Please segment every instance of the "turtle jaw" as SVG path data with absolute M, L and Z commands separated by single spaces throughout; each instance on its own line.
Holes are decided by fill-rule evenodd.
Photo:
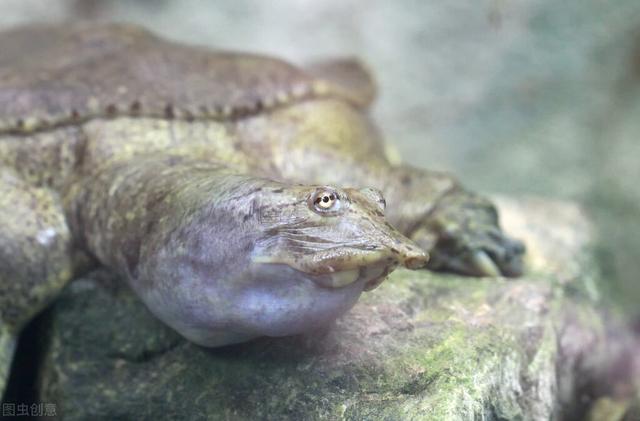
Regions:
M 318 285 L 325 288 L 339 289 L 355 283 L 362 282 L 365 291 L 371 290 L 380 285 L 389 273 L 394 270 L 397 265 L 387 266 L 389 265 L 372 265 L 349 270 L 339 271 L 330 274 L 318 275 L 309 277 Z
M 411 240 L 386 225 L 380 224 L 363 239 L 350 238 L 345 244 L 336 244 L 332 247 L 316 250 L 304 255 L 297 255 L 287 262 L 293 268 L 314 275 L 326 275 L 318 277 L 318 283 L 326 287 L 339 288 L 362 279 L 366 279 L 367 290 L 372 289 L 380 283 L 385 277 L 399 266 L 414 270 L 424 267 L 428 261 L 429 255 Z
M 269 264 L 267 263 L 285 264 L 305 277 L 312 280 L 319 286 L 325 288 L 341 288 L 362 281 L 365 292 L 374 289 L 394 270 L 401 265 L 410 269 L 417 269 L 424 266 L 428 259 L 426 253 L 414 247 L 400 251 L 394 248 L 357 248 L 346 247 L 319 251 L 305 256 L 297 256 L 284 260 L 281 255 L 278 259 L 262 258 L 254 258 L 254 263 Z
M 412 244 L 399 244 L 398 248 L 390 247 L 374 247 L 340 248 L 336 250 L 328 250 L 314 254 L 311 259 L 301 262 L 297 262 L 299 266 L 294 268 L 315 275 L 316 283 L 324 287 L 339 288 L 364 279 L 364 291 L 375 289 L 393 270 L 400 266 L 413 270 L 424 267 L 428 260 L 428 255 L 416 246 Z

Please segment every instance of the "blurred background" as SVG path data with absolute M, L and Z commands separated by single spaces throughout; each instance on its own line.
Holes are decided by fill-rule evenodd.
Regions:
M 605 297 L 614 307 L 634 317 L 640 315 L 640 31 L 640 0 L 565 0 L 477 0 L 473 1 L 293 0 L 253 1 L 245 0 L 0 0 L 0 29 L 33 21 L 62 22 L 83 19 L 123 21 L 141 24 L 169 38 L 221 48 L 268 53 L 300 63 L 325 56 L 356 55 L 369 64 L 379 81 L 380 95 L 373 111 L 388 140 L 396 145 L 403 159 L 417 166 L 454 172 L 466 185 L 478 191 L 516 195 L 534 194 L 574 200 L 583 204 L 595 224 L 598 237 L 596 251 L 603 273 Z

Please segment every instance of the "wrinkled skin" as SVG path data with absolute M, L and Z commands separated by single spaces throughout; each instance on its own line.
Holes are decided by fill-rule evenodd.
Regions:
M 523 246 L 500 231 L 497 214 L 490 201 L 464 190 L 451 176 L 389 163 L 379 132 L 366 116 L 376 91 L 369 73 L 355 60 L 322 62 L 304 69 L 267 57 L 205 50 L 161 40 L 139 28 L 121 25 L 61 27 L 25 27 L 0 35 L 0 283 L 0 393 L 17 332 L 78 272 L 71 263 L 88 258 L 123 274 L 152 312 L 191 341 L 214 347 L 263 335 L 278 336 L 298 333 L 329 323 L 352 306 L 362 291 L 374 288 L 398 265 L 413 269 L 423 267 L 430 253 L 429 268 L 479 276 L 516 276 L 521 272 Z

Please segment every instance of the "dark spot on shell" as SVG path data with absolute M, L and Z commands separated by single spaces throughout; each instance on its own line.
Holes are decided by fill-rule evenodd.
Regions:
M 72 110 L 70 114 L 71 119 L 76 120 L 78 120 L 80 116 L 78 111 L 76 109 L 72 109 Z
M 392 253 L 396 254 L 400 254 L 400 253 L 397 249 L 393 248 L 390 249 Z
M 183 113 L 183 117 L 186 121 L 191 122 L 194 120 L 194 116 L 192 112 L 188 110 L 184 110 Z
M 117 108 L 115 104 L 111 104 L 106 107 L 106 113 L 111 116 L 115 115 L 117 112 Z
M 139 101 L 135 101 L 130 104 L 130 111 L 135 114 L 139 113 L 141 110 L 141 104 Z
M 164 111 L 165 117 L 170 119 L 174 118 L 174 110 L 172 105 L 171 104 L 167 104 L 165 107 Z
M 235 108 L 233 113 L 231 113 L 235 116 L 242 117 L 250 115 L 252 110 L 251 109 L 248 105 L 240 105 Z
M 243 218 L 243 222 L 244 222 L 248 221 L 251 217 L 251 214 L 248 213 L 244 215 Z
M 24 126 L 24 120 L 22 119 L 18 119 L 15 123 L 15 124 L 18 129 L 22 129 Z
M 278 189 L 274 189 L 273 188 L 272 193 L 281 193 L 285 190 L 282 188 L 276 188 Z
M 410 176 L 405 174 L 400 179 L 402 185 L 406 187 L 410 186 L 412 183 L 412 179 Z

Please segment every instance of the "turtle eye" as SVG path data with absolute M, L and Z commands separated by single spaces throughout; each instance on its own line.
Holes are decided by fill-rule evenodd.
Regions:
M 319 213 L 331 213 L 335 212 L 339 210 L 341 205 L 340 199 L 336 191 L 326 188 L 322 188 L 315 191 L 311 196 L 309 202 L 311 208 L 315 211 Z

